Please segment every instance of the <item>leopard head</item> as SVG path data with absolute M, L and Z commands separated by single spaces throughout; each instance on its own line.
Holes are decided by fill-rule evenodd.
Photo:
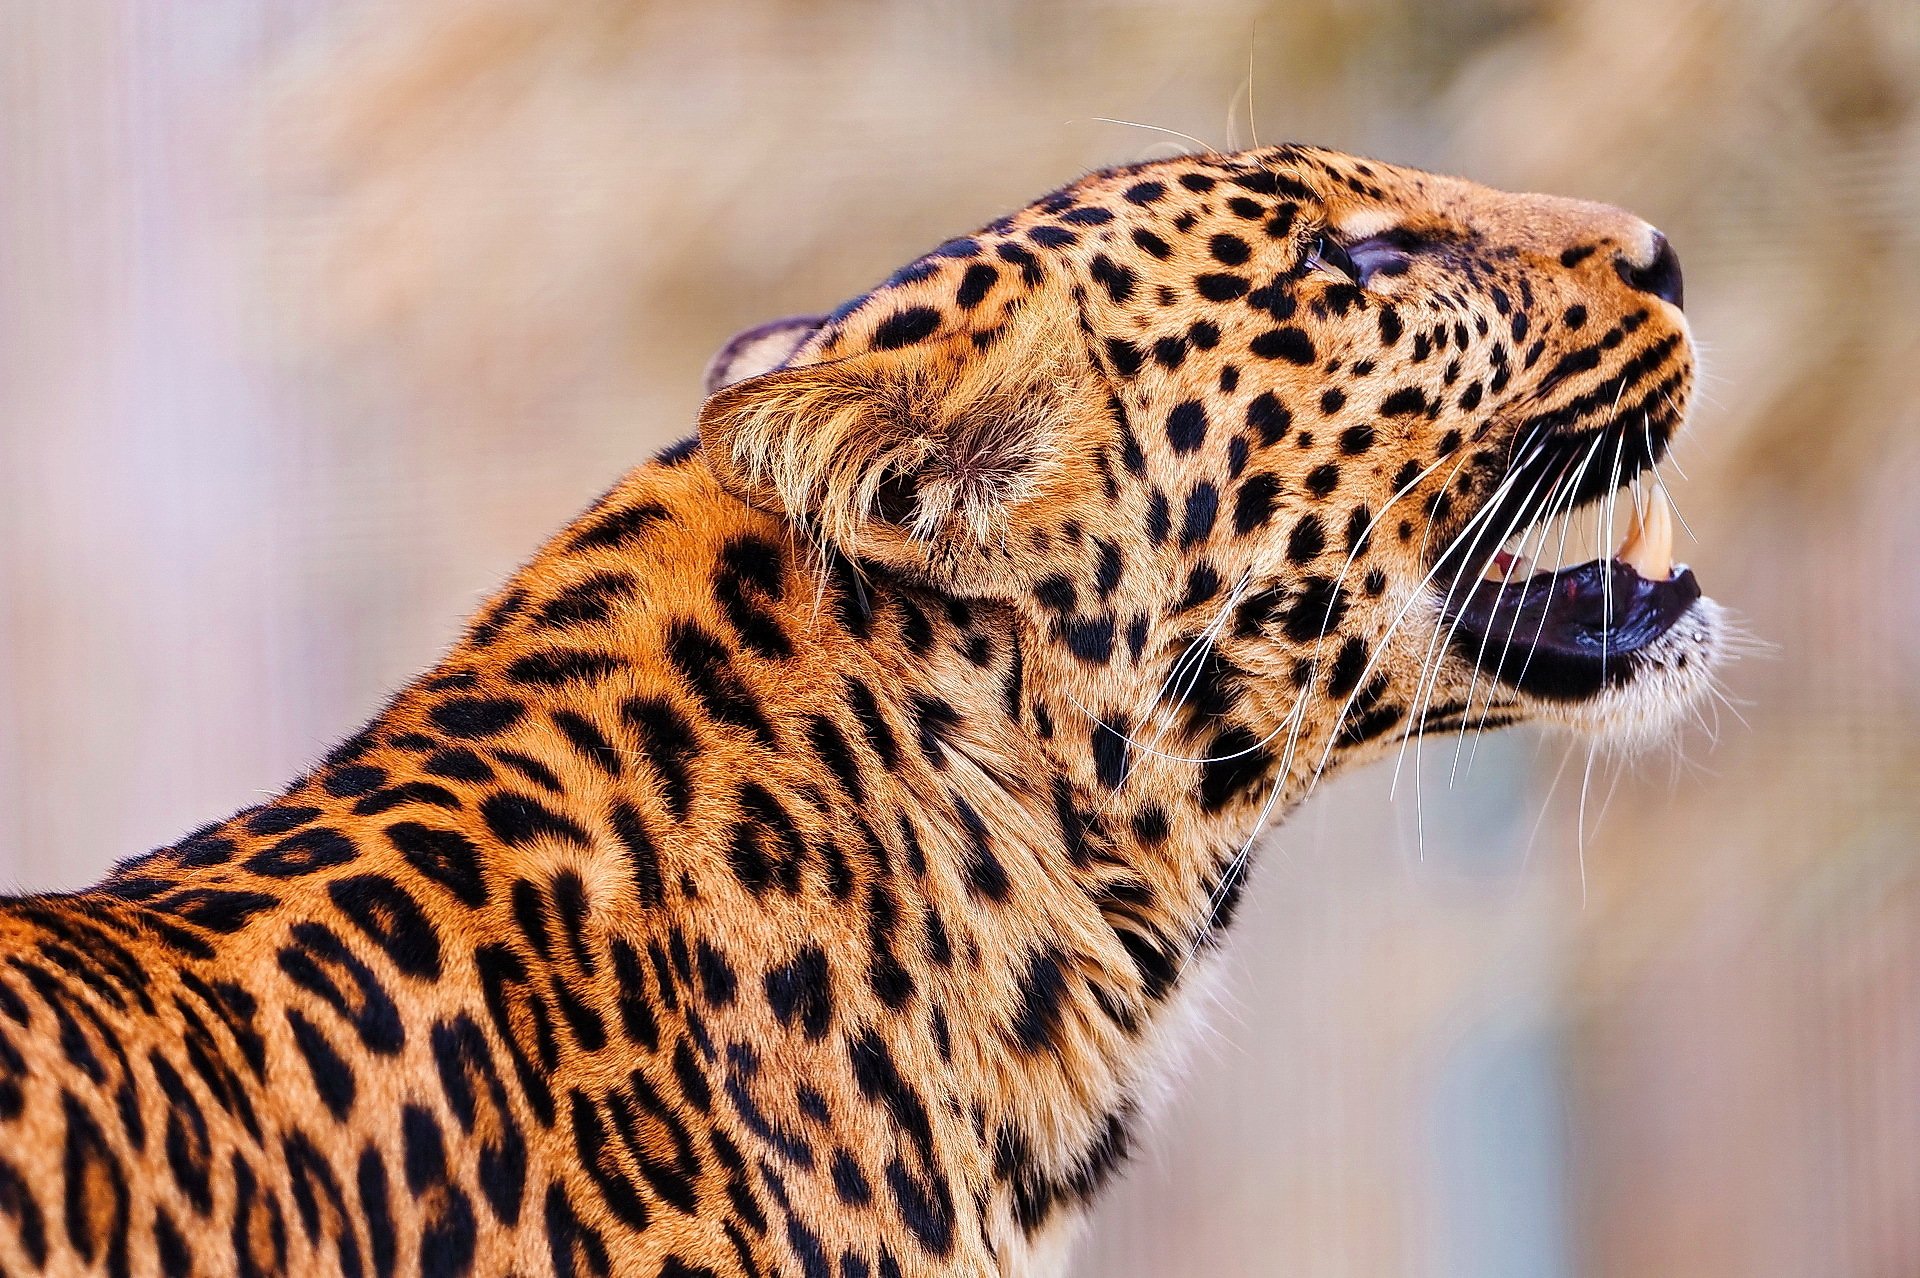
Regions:
M 1652 226 L 1614 207 L 1487 187 L 1316 149 L 1286 146 L 1099 171 L 916 260 L 828 316 L 758 331 L 745 366 L 721 365 L 700 425 L 706 455 L 729 488 L 849 554 L 964 597 L 1005 601 L 1032 640 L 1029 665 L 1054 702 L 1084 711 L 1096 756 L 1104 731 L 1180 770 L 1209 811 L 1299 793 L 1328 766 L 1365 757 L 1418 732 L 1543 718 L 1617 740 L 1660 736 L 1705 690 L 1724 643 L 1718 611 L 1673 557 L 1656 464 L 1687 416 L 1695 367 L 1675 251 Z M 1513 548 L 1559 513 L 1599 509 L 1642 476 L 1620 550 L 1584 565 L 1535 571 Z

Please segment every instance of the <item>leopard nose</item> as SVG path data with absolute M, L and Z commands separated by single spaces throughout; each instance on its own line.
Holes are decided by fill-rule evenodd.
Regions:
M 1616 255 L 1615 266 L 1621 280 L 1637 290 L 1652 294 L 1677 307 L 1684 307 L 1683 275 L 1677 254 L 1668 240 L 1661 232 L 1653 231 L 1649 249 L 1643 260 L 1636 262 L 1632 256 L 1623 253 Z

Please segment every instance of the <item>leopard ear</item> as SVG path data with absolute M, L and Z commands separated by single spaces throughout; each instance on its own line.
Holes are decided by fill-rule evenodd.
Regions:
M 1099 488 L 1088 435 L 1106 420 L 1104 395 L 1074 331 L 1031 306 L 995 331 L 946 337 L 775 371 L 724 388 L 710 397 L 700 414 L 701 451 L 724 485 L 750 504 L 782 513 L 851 554 L 952 579 L 981 577 L 990 562 L 1014 563 L 1049 538 L 1022 535 L 1065 520 Z
M 824 317 L 815 315 L 785 317 L 749 328 L 736 334 L 715 354 L 704 372 L 704 390 L 710 395 L 724 387 L 781 367 L 819 327 Z

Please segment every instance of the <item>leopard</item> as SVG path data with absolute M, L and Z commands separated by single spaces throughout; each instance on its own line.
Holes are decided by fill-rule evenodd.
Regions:
M 1724 612 L 1674 560 L 1667 508 L 1651 491 L 1618 551 L 1583 565 L 1536 569 L 1503 547 L 1559 511 L 1595 509 L 1653 470 L 1689 417 L 1696 362 L 1676 251 L 1653 226 L 1613 206 L 1520 193 L 1300 144 L 1106 167 L 923 255 L 831 312 L 762 324 L 722 348 L 693 433 L 620 479 L 492 594 L 443 657 L 276 797 L 118 864 L 97 885 L 0 902 L 0 1267 L 6 1274 L 904 1278 L 914 1275 L 1055 1276 L 1164 1095 L 1177 1087 L 1260 837 L 1327 779 L 1432 733 L 1541 722 L 1609 743 L 1665 738 L 1704 695 L 1727 648 Z

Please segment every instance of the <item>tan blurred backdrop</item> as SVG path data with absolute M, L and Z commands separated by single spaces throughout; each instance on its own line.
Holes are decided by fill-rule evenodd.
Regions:
M 1418 789 L 1388 768 L 1338 783 L 1267 843 L 1223 1002 L 1177 1102 L 1095 1221 L 1078 1276 L 1883 1276 L 1920 1275 L 1920 663 L 1920 10 L 1909 0 L 1377 0 L 698 4 L 623 0 L 0 0 L 0 874 L 18 888 L 62 887 L 274 788 L 356 725 L 446 642 L 483 591 L 619 472 L 691 426 L 701 364 L 730 331 L 780 313 L 830 307 L 918 252 L 1091 168 L 1189 145 L 1126 119 L 1225 145 L 1292 138 L 1628 206 L 1664 227 L 1681 251 L 1708 380 L 1676 492 L 1702 580 L 1776 650 L 1730 671 L 1733 702 L 1668 755 L 1592 773 L 1556 739 L 1491 738 L 1453 784 L 1453 745 L 1428 747 Z

